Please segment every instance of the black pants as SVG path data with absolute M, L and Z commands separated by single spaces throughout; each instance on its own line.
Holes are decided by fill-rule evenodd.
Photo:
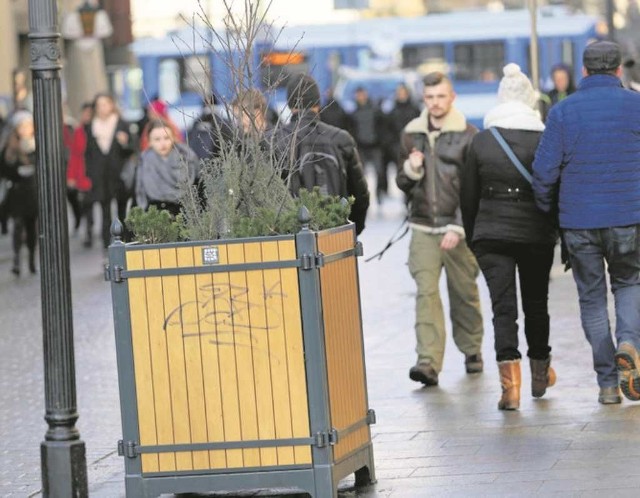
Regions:
M 518 350 L 518 327 L 517 322 L 518 310 L 516 278 L 516 268 L 518 269 L 526 338 L 528 347 L 528 356 L 533 359 L 547 359 L 551 350 L 549 343 L 549 328 L 548 299 L 549 277 L 554 255 L 554 245 L 546 244 L 530 244 L 495 241 L 479 241 L 474 244 L 474 252 L 489 288 L 492 304 L 494 332 L 494 344 L 497 362 L 522 358 Z
M 36 242 L 37 240 L 37 216 L 29 216 L 25 217 L 21 216 L 13 216 L 13 237 L 14 267 L 19 268 L 20 260 L 20 251 L 24 241 L 26 238 L 26 244 L 28 249 L 30 266 L 33 267 L 34 263 Z
M 76 189 L 72 188 L 67 188 L 67 199 L 72 210 L 73 218 L 73 227 L 74 231 L 78 230 L 82 219 L 83 211 L 82 198 L 83 194 Z
M 371 164 L 376 174 L 376 194 L 386 194 L 388 189 L 387 170 L 387 165 L 383 163 L 382 150 L 376 146 L 364 146 L 360 145 L 358 149 L 364 167 Z
M 102 235 L 103 247 L 108 249 L 111 239 L 111 235 L 110 231 L 112 222 L 111 207 L 112 199 L 100 201 L 100 203 L 102 218 L 102 227 L 101 231 Z M 117 198 L 117 217 L 123 224 L 126 217 L 126 211 L 128 200 L 128 198 Z M 90 217 L 92 218 L 87 220 L 89 224 L 93 225 L 93 216 Z M 92 210 L 92 205 L 87 208 Z

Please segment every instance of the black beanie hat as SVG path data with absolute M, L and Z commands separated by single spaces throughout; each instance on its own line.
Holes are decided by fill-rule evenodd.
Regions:
M 317 84 L 311 76 L 299 74 L 291 77 L 287 85 L 287 104 L 291 110 L 306 110 L 316 106 L 320 106 L 320 92 Z

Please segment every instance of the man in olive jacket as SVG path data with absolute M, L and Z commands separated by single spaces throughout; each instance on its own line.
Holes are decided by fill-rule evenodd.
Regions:
M 405 127 L 402 136 L 401 168 L 397 177 L 397 185 L 407 194 L 410 205 L 409 223 L 412 230 L 409 257 L 409 269 L 417 285 L 416 313 L 417 363 L 410 370 L 410 379 L 429 386 L 438 384 L 438 374 L 442 368 L 445 344 L 445 324 L 439 289 L 439 280 L 443 266 L 446 272 L 454 343 L 465 356 L 466 373 L 477 373 L 483 370 L 481 351 L 483 328 L 476 278 L 478 274 L 477 262 L 466 244 L 459 206 L 459 172 L 464 163 L 472 138 L 477 131 L 453 105 L 455 95 L 450 81 L 441 73 L 431 73 L 424 78 L 424 93 L 425 111 Z

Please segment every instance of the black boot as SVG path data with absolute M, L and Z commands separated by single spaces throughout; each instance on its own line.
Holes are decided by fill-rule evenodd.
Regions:
M 29 265 L 29 270 L 31 274 L 36 274 L 37 270 L 36 271 L 35 258 L 35 251 L 30 249 L 29 254 L 29 259 L 28 263 Z

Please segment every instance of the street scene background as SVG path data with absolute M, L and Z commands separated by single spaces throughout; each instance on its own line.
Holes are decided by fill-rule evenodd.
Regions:
M 416 288 L 407 268 L 409 235 L 392 246 L 380 260 L 363 261 L 383 248 L 407 215 L 403 197 L 394 184 L 394 170 L 389 171 L 387 192 L 376 192 L 376 176 L 369 164 L 367 172 L 372 199 L 365 230 L 360 238 L 366 251 L 359 263 L 361 296 L 370 407 L 376 411 L 377 422 L 372 431 L 378 483 L 365 489 L 354 490 L 352 477 L 342 481 L 340 496 L 412 498 L 430 496 L 639 496 L 640 471 L 635 463 L 640 456 L 640 405 L 625 401 L 620 405 L 600 406 L 590 350 L 581 329 L 577 295 L 571 272 L 564 272 L 556 253 L 549 298 L 553 363 L 559 382 L 540 400 L 529 397 L 528 361 L 523 361 L 522 403 L 519 412 L 498 412 L 500 385 L 494 358 L 490 299 L 483 278 L 479 278 L 485 333 L 483 345 L 485 372 L 467 376 L 462 357 L 449 338 L 439 386 L 425 389 L 409 379 L 408 371 L 415 361 L 414 309 Z M 0 463 L 0 497 L 41 496 L 40 447 L 45 431 L 40 274 L 12 275 L 11 233 L 0 235 Z M 105 498 L 124 497 L 124 464 L 115 447 L 122 436 L 110 287 L 103 277 L 104 254 L 96 242 L 92 248 L 83 247 L 83 234 L 70 231 L 70 245 L 79 433 L 86 444 L 90 496 Z M 65 37 L 63 87 L 67 113 L 76 125 L 81 105 L 101 91 L 115 92 L 123 111 L 142 111 L 144 101 L 134 110 L 120 78 L 132 73 L 141 82 L 142 71 L 131 50 L 133 42 L 187 27 L 198 11 L 215 18 L 222 9 L 221 1 L 183 3 L 136 0 L 60 0 L 60 19 L 87 5 L 107 11 L 114 31 L 105 37 Z M 450 1 L 426 0 L 395 2 L 385 0 L 318 2 L 316 12 L 305 2 L 275 2 L 270 19 L 278 23 L 344 22 L 439 13 L 453 9 L 524 9 L 526 1 Z M 7 55 L 0 59 L 0 116 L 6 118 L 16 108 L 30 105 L 29 52 L 26 2 L 0 0 L 0 42 Z M 539 3 L 543 6 L 560 6 L 601 20 L 588 28 L 603 37 L 614 28 L 625 50 L 625 82 L 633 89 L 640 11 L 637 1 L 576 1 Z M 481 73 L 491 80 L 493 98 L 499 75 L 495 70 Z M 444 309 L 448 309 L 445 279 L 440 280 Z M 551 82 L 547 71 L 539 78 L 543 88 Z M 191 107 L 201 112 L 202 98 Z M 546 58 L 547 70 L 558 61 Z M 354 40 L 368 33 L 350 33 Z M 139 93 L 149 100 L 153 92 Z M 97 227 L 92 238 L 99 240 Z
M 580 326 L 577 295 L 570 272 L 566 274 L 557 260 L 554 266 L 550 291 L 551 342 L 558 383 L 541 399 L 535 400 L 528 395 L 528 362 L 523 362 L 522 406 L 518 412 L 497 411 L 500 388 L 493 356 L 490 302 L 485 284 L 479 278 L 485 329 L 484 345 L 485 373 L 470 376 L 464 373 L 463 357 L 448 338 L 446 359 L 438 388 L 422 388 L 408 378 L 408 370 L 415 360 L 413 327 L 415 288 L 406 266 L 409 236 L 394 245 L 381 259 L 366 263 L 360 258 L 360 281 L 370 407 L 376 411 L 377 422 L 372 429 L 378 484 L 356 492 L 351 478 L 343 481 L 340 497 L 360 496 L 406 498 L 432 496 L 597 496 L 635 497 L 640 487 L 640 470 L 631 463 L 640 456 L 640 406 L 625 400 L 622 405 L 604 406 L 597 403 L 598 390 L 591 364 L 591 353 Z M 45 433 L 39 277 L 14 279 L 10 273 L 10 252 L 6 237 L 0 237 L 0 320 L 3 347 L 0 351 L 0 440 L 4 441 L 0 453 L 0 496 L 24 498 L 41 494 L 39 445 Z M 121 433 L 110 285 L 103 279 L 100 254 L 85 251 L 79 239 L 71 239 L 71 250 L 79 421 L 77 426 L 86 445 L 90 496 L 105 498 L 124 497 L 124 465 L 115 448 Z M 380 250 L 404 219 L 404 204 L 396 189 L 383 207 L 372 207 L 362 239 L 366 259 Z

